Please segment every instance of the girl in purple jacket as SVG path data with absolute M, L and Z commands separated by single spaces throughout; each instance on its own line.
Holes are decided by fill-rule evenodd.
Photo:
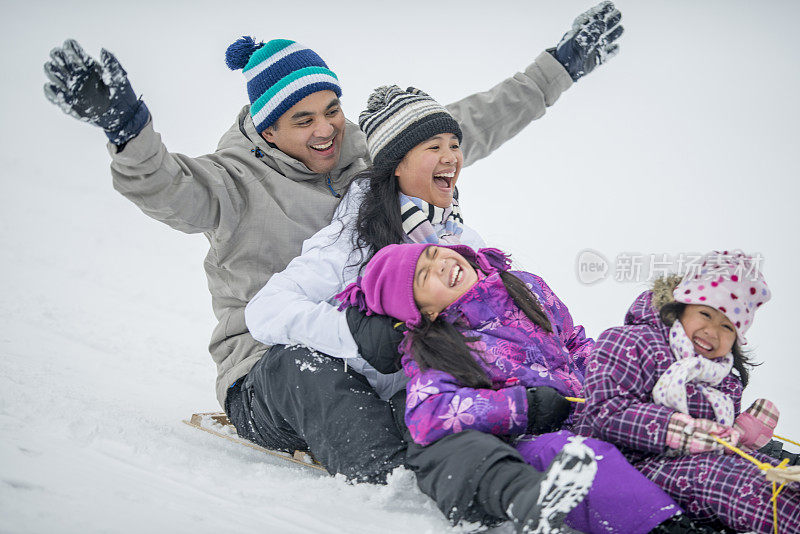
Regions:
M 578 437 L 568 430 L 571 403 L 563 397 L 580 395 L 586 360 L 594 344 L 573 321 L 567 309 L 540 277 L 524 272 L 509 272 L 509 259 L 495 248 L 476 251 L 462 245 L 405 244 L 388 246 L 378 251 L 365 268 L 363 277 L 337 296 L 344 305 L 355 305 L 368 312 L 388 315 L 403 320 L 408 328 L 400 348 L 403 367 L 408 377 L 405 421 L 412 438 L 419 444 L 429 444 L 448 435 L 470 429 L 491 433 L 512 444 L 529 464 L 542 472 L 565 445 L 582 443 L 594 451 L 597 462 L 595 479 L 584 500 L 566 515 L 566 524 L 583 532 L 616 532 L 633 534 L 651 532 L 698 532 L 672 500 L 633 468 L 614 446 L 595 439 Z
M 774 404 L 762 398 L 740 413 L 741 394 L 749 379 L 747 356 L 740 350 L 757 309 L 770 298 L 770 291 L 752 259 L 739 251 L 708 254 L 697 271 L 660 280 L 655 287 L 639 296 L 627 313 L 624 326 L 609 329 L 601 335 L 588 362 L 584 390 L 586 402 L 577 420 L 576 431 L 612 442 L 620 448 L 643 474 L 663 488 L 694 518 L 710 522 L 719 520 L 735 531 L 773 532 L 772 488 L 763 471 L 738 455 L 730 454 L 715 436 L 748 451 L 760 461 L 775 464 L 775 460 L 753 451 L 768 443 L 779 416 Z M 788 484 L 777 499 L 779 532 L 800 532 L 800 495 L 797 483 Z

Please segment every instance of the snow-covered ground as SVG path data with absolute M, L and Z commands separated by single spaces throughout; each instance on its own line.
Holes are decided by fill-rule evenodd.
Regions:
M 214 392 L 215 369 L 205 347 L 214 323 L 202 267 L 205 238 L 180 234 L 146 217 L 111 188 L 103 134 L 64 115 L 44 99 L 42 66 L 51 47 L 73 36 L 95 55 L 103 45 L 116 53 L 153 113 L 155 125 L 171 150 L 196 155 L 212 151 L 246 98 L 242 74 L 228 71 L 223 62 L 225 47 L 240 35 L 293 38 L 319 51 L 343 82 L 345 114 L 355 120 L 372 88 L 383 83 L 418 86 L 446 103 L 486 87 L 528 64 L 541 50 L 554 44 L 590 1 L 332 2 L 53 2 L 0 0 L 0 165 L 2 169 L 0 332 L 0 533 L 107 532 L 445 532 L 449 527 L 406 472 L 386 487 L 356 486 L 267 458 L 257 452 L 202 433 L 180 422 L 193 412 L 218 410 Z M 460 184 L 466 219 L 492 243 L 514 253 L 521 266 L 542 274 L 593 336 L 621 321 L 628 305 L 645 286 L 649 259 L 730 247 L 761 253 L 774 300 L 761 309 L 749 337 L 760 362 L 744 400 L 767 396 L 783 409 L 779 433 L 799 438 L 797 322 L 800 211 L 798 178 L 800 55 L 795 36 L 800 4 L 792 1 L 703 0 L 695 2 L 620 0 L 626 29 L 620 56 L 577 84 L 544 117 L 489 158 L 462 172 Z M 610 265 L 609 279 L 585 286 L 576 275 L 576 257 L 587 248 L 603 255 Z M 618 254 L 640 254 L 646 267 L 639 282 L 615 281 Z

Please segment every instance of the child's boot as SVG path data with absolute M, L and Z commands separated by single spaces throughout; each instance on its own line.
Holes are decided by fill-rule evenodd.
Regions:
M 518 533 L 552 534 L 572 531 L 562 525 L 567 514 L 585 497 L 592 485 L 597 469 L 593 451 L 578 439 L 569 442 L 555 457 L 545 473 L 541 474 L 541 483 L 532 485 L 529 484 L 518 488 L 511 487 L 505 494 L 510 496 L 506 505 L 506 514 Z

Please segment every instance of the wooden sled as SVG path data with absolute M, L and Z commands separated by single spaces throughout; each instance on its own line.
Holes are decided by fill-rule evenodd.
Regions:
M 224 412 L 193 413 L 189 420 L 182 420 L 185 424 L 225 439 L 254 449 L 285 461 L 291 462 L 307 468 L 315 469 L 327 473 L 324 467 L 312 457 L 308 451 L 294 451 L 294 454 L 268 449 L 238 436 L 235 428 L 229 420 Z

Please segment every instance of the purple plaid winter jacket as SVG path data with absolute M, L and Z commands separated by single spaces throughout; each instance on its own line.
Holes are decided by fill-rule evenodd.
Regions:
M 492 389 L 482 389 L 464 386 L 448 373 L 433 369 L 422 371 L 409 352 L 408 343 L 401 344 L 403 366 L 408 377 L 405 421 L 415 442 L 427 445 L 447 435 L 469 429 L 500 435 L 522 435 L 528 427 L 526 387 L 551 386 L 564 395 L 578 395 L 582 387 L 585 362 L 595 342 L 586 337 L 582 326 L 575 326 L 568 310 L 541 278 L 526 272 L 514 272 L 534 293 L 553 326 L 553 333 L 548 333 L 530 321 L 509 296 L 499 275 L 495 274 L 483 278 L 441 314 L 443 319 L 453 324 L 467 336 L 481 338 L 473 345 L 481 356 L 477 359 L 492 383 Z
M 610 328 L 601 334 L 587 363 L 586 378 L 583 391 L 586 402 L 578 411 L 575 431 L 613 443 L 625 453 L 642 456 L 634 453 L 664 453 L 667 449 L 665 442 L 669 420 L 675 409 L 654 404 L 651 393 L 657 381 L 675 360 L 668 341 L 669 328 L 662 322 L 658 313 L 652 306 L 652 291 L 647 291 L 638 296 L 626 314 L 625 326 Z M 689 415 L 696 418 L 715 420 L 713 409 L 704 395 L 690 383 L 686 386 Z M 735 375 L 730 374 L 715 388 L 733 398 L 735 414 L 740 412 L 743 385 Z

